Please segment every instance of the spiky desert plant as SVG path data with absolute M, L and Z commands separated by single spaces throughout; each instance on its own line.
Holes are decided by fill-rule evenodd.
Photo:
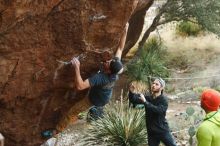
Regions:
M 138 57 L 137 57 L 133 60 L 127 65 L 127 69 L 126 73 L 127 73 L 130 80 L 141 81 L 146 82 L 148 85 L 149 88 L 151 84 L 151 77 L 160 77 L 164 78 L 169 76 L 169 71 L 166 67 L 165 56 L 166 58 L 166 50 L 161 41 L 156 38 L 154 37 L 147 41 L 138 53 Z
M 115 104 L 111 104 L 108 106 L 106 108 L 104 117 L 95 121 L 92 122 L 90 127 L 86 132 L 84 136 L 81 141 L 82 141 L 81 145 L 92 146 L 98 145 L 107 146 L 113 145 L 124 146 L 133 146 L 146 145 L 147 141 L 147 135 L 145 121 L 144 110 L 140 110 L 134 109 L 128 107 L 128 104 L 117 103 Z

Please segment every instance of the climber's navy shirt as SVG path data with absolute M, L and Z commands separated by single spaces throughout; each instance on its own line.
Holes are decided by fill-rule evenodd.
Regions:
M 89 97 L 92 104 L 96 106 L 102 106 L 106 105 L 109 101 L 111 97 L 113 88 L 116 80 L 118 79 L 118 75 L 115 74 L 111 75 L 103 73 L 104 72 L 100 72 L 96 74 L 88 79 L 91 87 L 89 94 Z

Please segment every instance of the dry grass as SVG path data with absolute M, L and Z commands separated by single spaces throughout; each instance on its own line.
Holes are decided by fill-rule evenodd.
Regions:
M 133 84 L 135 88 L 134 92 L 137 93 L 146 93 L 148 91 L 148 87 L 146 83 L 139 81 L 132 81 L 131 84 Z
M 211 51 L 220 52 L 220 39 L 218 39 L 216 35 L 210 33 L 206 33 L 202 35 L 195 37 L 182 37 L 175 35 L 175 24 L 167 24 L 161 29 L 159 29 L 159 30 L 161 37 L 169 50 L 170 51 L 176 51 L 193 49 L 204 50 L 208 49 Z

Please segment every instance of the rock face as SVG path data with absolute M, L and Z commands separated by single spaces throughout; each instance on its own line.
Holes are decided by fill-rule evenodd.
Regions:
M 62 116 L 65 115 L 70 107 L 78 105 L 82 99 L 86 96 L 87 91 L 77 91 L 74 87 L 74 79 L 73 68 L 70 66 L 64 66 L 56 60 L 69 61 L 73 56 L 77 56 L 82 53 L 86 53 L 86 58 L 81 61 L 81 72 L 84 79 L 88 77 L 96 71 L 98 67 L 97 62 L 103 59 L 102 51 L 107 50 L 113 53 L 117 47 L 125 25 L 130 19 L 135 27 L 131 25 L 129 29 L 133 34 L 135 29 L 139 32 L 142 30 L 143 24 L 135 21 L 135 17 L 144 17 L 143 9 L 149 8 L 152 1 L 148 0 L 79 0 L 81 1 L 70 0 L 0 0 L 0 132 L 6 137 L 6 145 L 14 146 L 19 145 L 32 146 L 41 144 L 43 140 L 40 136 L 40 131 L 50 128 L 54 128 Z M 129 37 L 128 41 L 132 43 L 137 42 L 136 38 Z M 83 109 L 83 104 L 78 112 Z M 137 12 L 141 14 L 136 16 Z

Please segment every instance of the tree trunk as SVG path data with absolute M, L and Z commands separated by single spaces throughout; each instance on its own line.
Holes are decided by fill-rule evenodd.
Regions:
M 126 41 L 126 45 L 123 52 L 123 56 L 124 56 L 129 52 L 130 48 L 131 48 L 135 45 L 138 40 L 140 35 L 141 35 L 143 29 L 145 17 L 147 11 L 153 3 L 155 1 L 151 0 L 148 2 L 150 3 L 146 3 L 146 7 L 145 5 L 141 10 L 139 10 L 132 14 L 131 19 L 129 21 L 129 30 L 128 35 Z

